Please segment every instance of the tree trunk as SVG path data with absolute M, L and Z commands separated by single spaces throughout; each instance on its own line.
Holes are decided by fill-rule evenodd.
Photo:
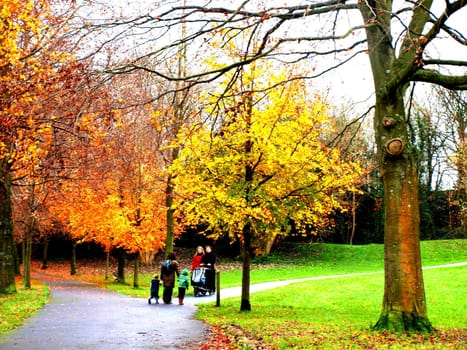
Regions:
M 243 256 L 242 279 L 242 293 L 240 311 L 251 311 L 250 296 L 250 276 L 251 254 L 252 229 L 251 222 L 247 221 L 244 226 L 242 231 L 243 235 Z M 247 184 L 245 198 L 247 205 L 250 205 L 250 189 L 254 176 L 254 169 L 248 162 L 245 167 L 245 183 Z M 249 131 L 251 127 L 251 117 L 252 105 L 250 96 L 246 95 L 246 127 Z M 252 150 L 253 142 L 249 139 L 245 142 L 244 151 L 247 159 Z
M 72 244 L 71 265 L 71 269 L 70 274 L 72 275 L 76 275 L 77 272 L 76 253 L 77 244 L 76 241 L 73 241 Z
M 108 249 L 106 253 L 105 271 L 105 280 L 109 280 L 110 278 L 109 274 L 110 260 L 110 249 Z
M 416 46 L 410 46 L 411 41 L 404 42 L 398 58 L 396 56 L 391 35 L 391 21 L 390 2 L 379 2 L 360 2 L 360 11 L 365 23 L 370 24 L 366 28 L 367 43 L 374 84 L 376 100 L 374 123 L 380 173 L 383 181 L 384 195 L 384 250 L 385 278 L 384 295 L 381 315 L 374 328 L 399 332 L 412 331 L 431 332 L 432 328 L 427 318 L 425 295 L 422 274 L 419 237 L 420 233 L 419 192 L 418 174 L 414 154 L 414 148 L 410 143 L 408 119 L 405 112 L 404 98 L 410 76 L 417 68 L 417 57 Z M 421 15 L 419 20 L 411 23 L 411 29 L 415 32 L 420 33 L 427 17 L 427 10 L 413 15 Z
M 2 165 L 0 176 L 0 293 L 5 294 L 16 293 L 15 274 L 15 261 L 13 231 L 11 198 L 9 173 L 4 168 L 4 164 L 0 164 Z
M 25 288 L 30 289 L 31 287 L 31 268 L 32 246 L 32 238 L 34 227 L 34 223 L 32 223 L 28 229 L 26 235 L 25 247 L 24 251 L 23 260 L 23 281 Z
M 353 241 L 356 229 L 356 205 L 357 207 L 356 198 L 356 194 L 354 190 L 352 193 L 352 202 L 351 213 L 352 223 L 350 236 L 349 243 L 351 246 L 353 243 Z
M 404 89 L 400 88 L 395 91 L 393 95 L 377 95 L 375 122 L 377 138 L 380 172 L 382 176 L 384 191 L 384 206 L 385 210 L 384 237 L 385 285 L 382 311 L 379 319 L 375 325 L 375 329 L 388 330 L 399 332 L 413 331 L 420 332 L 432 332 L 432 327 L 427 317 L 426 304 L 421 263 L 420 244 L 419 184 L 417 170 L 412 147 L 409 142 L 408 124 L 404 109 L 403 96 Z
M 172 252 L 174 248 L 174 220 L 173 197 L 173 188 L 172 179 L 169 173 L 167 180 L 166 187 L 166 220 L 167 230 L 166 235 L 166 239 L 165 251 L 164 253 L 166 259 L 168 254 Z M 173 150 L 172 155 L 172 159 L 175 160 L 178 156 L 178 150 Z
M 15 263 L 15 275 L 17 276 L 21 276 L 21 268 L 22 260 L 21 262 L 22 257 L 19 253 L 18 255 L 18 246 L 16 245 L 14 245 L 14 250 L 13 248 L 15 259 L 14 257 Z
M 118 248 L 118 257 L 117 276 L 117 282 L 120 283 L 125 283 L 125 257 L 126 254 L 123 248 Z
M 166 259 L 168 255 L 173 251 L 174 241 L 174 211 L 172 207 L 173 203 L 173 187 L 170 174 L 167 179 L 166 190 L 166 218 L 167 222 L 166 223 L 167 227 L 166 238 L 165 253 L 164 255 Z
M 241 302 L 240 311 L 251 311 L 250 296 L 250 276 L 251 254 L 251 226 L 248 222 L 243 229 L 243 238 L 242 253 L 243 257 L 242 272 L 242 281 L 241 298 Z
M 136 256 L 134 264 L 134 273 L 133 286 L 135 289 L 139 288 L 139 263 L 140 259 L 139 258 L 139 254 L 136 254 Z
M 43 256 L 41 269 L 45 270 L 46 269 L 48 268 L 48 253 L 49 241 L 47 237 L 44 239 Z

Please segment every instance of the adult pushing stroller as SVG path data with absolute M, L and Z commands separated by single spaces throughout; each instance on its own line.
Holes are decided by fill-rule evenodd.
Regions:
M 209 267 L 198 267 L 193 270 L 192 275 L 191 285 L 193 286 L 194 290 L 194 295 L 195 297 L 208 294 L 210 295 L 214 293 L 215 289 L 214 287 L 215 283 L 215 276 L 214 269 Z

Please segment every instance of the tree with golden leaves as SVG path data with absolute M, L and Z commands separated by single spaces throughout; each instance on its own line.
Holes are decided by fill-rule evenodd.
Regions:
M 288 234 L 292 225 L 301 232 L 308 232 L 328 223 L 327 219 L 334 209 L 342 207 L 338 198 L 346 191 L 355 189 L 354 184 L 361 170 L 357 163 L 341 161 L 339 151 L 326 147 L 325 135 L 331 132 L 328 116 L 328 106 L 318 97 L 310 97 L 306 84 L 293 78 L 291 74 L 284 71 L 274 74 L 269 73 L 268 80 L 264 79 L 265 71 L 272 72 L 272 66 L 253 63 L 240 71 L 239 76 L 227 95 L 220 99 L 226 85 L 219 86 L 218 92 L 211 95 L 213 110 L 205 110 L 206 114 L 217 115 L 209 123 L 193 125 L 178 136 L 181 154 L 170 169 L 176 185 L 176 193 L 180 196 L 177 208 L 183 215 L 187 225 L 207 225 L 206 231 L 215 239 L 225 234 L 241 243 L 243 259 L 241 310 L 250 310 L 250 259 L 255 250 L 273 237 Z

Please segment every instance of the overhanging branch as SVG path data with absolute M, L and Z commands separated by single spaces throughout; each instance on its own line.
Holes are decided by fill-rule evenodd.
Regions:
M 455 76 L 445 75 L 433 70 L 422 69 L 419 70 L 412 76 L 411 81 L 425 82 L 440 85 L 448 89 L 453 90 L 467 90 L 467 75 L 461 75 Z

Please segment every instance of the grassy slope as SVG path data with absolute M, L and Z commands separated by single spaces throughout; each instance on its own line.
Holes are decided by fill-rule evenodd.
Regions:
M 201 305 L 197 317 L 217 326 L 229 329 L 233 323 L 239 326 L 254 337 L 262 338 L 268 343 L 280 349 L 297 348 L 306 349 L 318 347 L 322 349 L 351 348 L 379 348 L 456 349 L 466 346 L 467 328 L 467 303 L 465 296 L 467 281 L 467 266 L 443 269 L 429 269 L 424 271 L 429 316 L 431 321 L 440 331 L 438 338 L 425 338 L 418 336 L 402 336 L 384 335 L 369 331 L 370 325 L 376 321 L 380 312 L 384 281 L 382 272 L 376 274 L 325 280 L 310 281 L 294 284 L 268 291 L 252 294 L 251 300 L 253 311 L 246 313 L 239 312 L 240 298 L 235 298 L 222 301 L 222 308 L 215 308 L 211 305 Z M 274 268 L 275 273 L 269 274 L 263 269 L 252 270 L 252 283 L 260 282 L 275 274 L 277 278 L 296 278 L 313 275 L 348 273 L 367 271 L 382 271 L 383 246 L 379 245 L 359 246 L 317 245 L 309 246 L 302 245 L 297 252 L 297 257 L 292 259 L 294 265 L 283 255 L 269 256 L 268 261 L 281 266 L 285 263 L 291 266 Z M 422 257 L 424 266 L 429 266 L 467 261 L 467 241 L 422 242 Z M 224 272 L 222 279 L 236 278 L 235 272 Z
M 282 247 L 280 251 L 274 252 L 268 257 L 257 259 L 258 264 L 254 264 L 251 271 L 251 283 L 259 283 L 269 281 L 302 278 L 307 277 L 340 274 L 360 272 L 367 272 L 384 271 L 383 245 L 375 244 L 356 246 L 329 244 L 292 244 Z M 447 240 L 445 241 L 425 241 L 421 243 L 422 260 L 423 266 L 430 266 L 460 262 L 467 262 L 467 240 Z M 221 272 L 223 288 L 239 285 L 241 281 L 241 270 Z

